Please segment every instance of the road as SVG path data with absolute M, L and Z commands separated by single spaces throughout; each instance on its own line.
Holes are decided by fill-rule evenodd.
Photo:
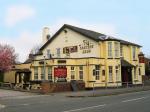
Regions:
M 9 97 L 0 97 L 0 112 L 150 112 L 150 105 L 149 107 L 150 101 L 150 91 L 145 91 L 141 92 L 131 93 L 126 94 L 116 95 L 111 96 L 95 97 L 85 97 L 75 98 L 65 97 L 65 94 L 45 95 L 24 95 Z

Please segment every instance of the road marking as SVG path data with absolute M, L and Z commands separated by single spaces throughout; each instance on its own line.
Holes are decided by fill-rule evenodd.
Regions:
M 0 109 L 2 109 L 6 107 L 5 105 L 0 104 Z
M 124 102 L 128 102 L 140 100 L 147 98 L 148 97 L 141 97 L 139 98 L 127 100 L 121 101 Z
M 105 104 L 101 105 L 99 105 L 88 107 L 81 108 L 72 110 L 62 111 L 65 112 L 72 112 L 85 110 L 90 109 L 101 107 L 103 107 L 107 105 Z

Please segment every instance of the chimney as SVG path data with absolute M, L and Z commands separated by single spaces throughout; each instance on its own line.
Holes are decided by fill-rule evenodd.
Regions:
M 42 41 L 44 45 L 50 38 L 50 34 L 49 29 L 48 27 L 45 27 L 43 28 Z

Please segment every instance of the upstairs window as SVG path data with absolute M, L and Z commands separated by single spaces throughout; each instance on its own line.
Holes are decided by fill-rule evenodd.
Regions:
M 47 58 L 50 59 L 51 58 L 50 49 L 47 49 Z
M 121 45 L 120 48 L 120 56 L 123 57 L 123 45 Z
M 57 50 L 57 56 L 59 59 L 60 55 L 60 48 L 55 49 Z
M 115 57 L 118 58 L 119 56 L 119 43 L 117 42 L 115 42 Z
M 108 42 L 108 58 L 112 58 L 112 42 Z
M 136 46 L 132 47 L 132 55 L 134 61 L 136 58 L 136 47 L 134 47 Z

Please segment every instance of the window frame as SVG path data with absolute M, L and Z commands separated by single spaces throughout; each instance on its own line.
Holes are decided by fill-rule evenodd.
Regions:
M 39 77 L 38 77 L 38 67 L 34 67 L 34 80 L 38 80 Z M 37 69 L 35 70 L 35 69 Z M 36 71 L 36 72 L 35 71 Z
M 100 80 L 100 65 L 95 65 L 95 80 Z
M 108 66 L 109 73 L 108 71 L 109 75 L 109 82 L 113 82 L 113 66 Z
M 53 77 L 52 76 L 52 67 L 50 65 L 47 69 L 48 73 L 47 71 L 48 75 L 48 80 L 52 81 Z
M 117 59 L 119 56 L 119 42 L 114 42 L 114 44 L 115 56 Z
M 71 66 L 70 70 L 70 74 L 71 80 L 75 80 L 75 67 L 73 66 Z
M 113 57 L 112 50 L 112 42 L 108 42 L 108 58 L 112 58 Z
M 44 80 L 44 77 L 45 73 L 44 75 L 45 70 L 44 72 L 44 67 L 40 67 L 41 69 L 41 80 Z
M 79 66 L 79 79 L 82 80 L 83 80 L 83 67 L 84 66 Z M 80 68 L 82 67 L 82 69 Z
M 116 81 L 119 81 L 120 78 L 119 73 L 119 66 L 115 66 L 116 79 Z

